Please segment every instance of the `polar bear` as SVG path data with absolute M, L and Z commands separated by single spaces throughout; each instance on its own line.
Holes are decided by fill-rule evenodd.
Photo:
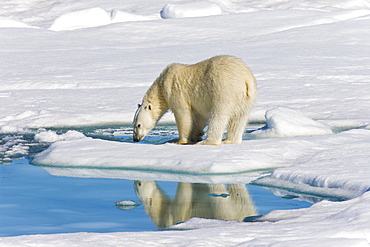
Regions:
M 232 144 L 241 143 L 248 115 L 257 97 L 257 87 L 255 77 L 247 66 L 237 57 L 223 55 L 214 57 L 192 65 L 178 64 L 171 64 L 164 70 L 147 91 L 135 114 L 133 123 L 134 127 L 133 141 L 139 141 L 143 139 L 161 117 L 169 110 L 173 111 L 179 134 L 178 144 L 189 144 L 193 143 L 209 145 Z M 208 122 L 207 137 L 202 141 L 203 130 Z M 223 134 L 227 128 L 226 140 L 222 140 Z
M 146 212 L 151 218 L 157 227 L 161 228 L 173 225 L 177 223 L 182 222 L 195 217 L 199 218 L 214 219 L 220 219 L 238 221 L 242 221 L 245 217 L 256 216 L 257 212 L 247 188 L 244 184 L 213 184 L 191 183 L 179 182 L 177 186 L 176 193 L 173 200 L 166 194 L 155 181 L 135 180 L 134 184 L 135 192 L 142 203 Z

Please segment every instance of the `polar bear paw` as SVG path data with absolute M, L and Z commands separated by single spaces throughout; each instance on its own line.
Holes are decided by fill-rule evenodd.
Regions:
M 222 141 L 222 144 L 240 144 L 243 142 L 241 141 L 236 141 L 228 139 L 226 139 Z
M 220 145 L 223 143 L 220 141 L 210 140 L 207 138 L 204 140 L 196 143 L 195 145 Z

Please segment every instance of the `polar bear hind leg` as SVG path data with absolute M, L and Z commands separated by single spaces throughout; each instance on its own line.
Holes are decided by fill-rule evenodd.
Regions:
M 219 114 L 215 113 L 211 115 L 208 126 L 207 135 L 206 139 L 195 144 L 200 145 L 218 145 L 222 144 L 222 139 L 223 135 L 228 123 L 229 119 L 229 117 L 225 114 Z
M 229 119 L 228 125 L 227 138 L 221 142 L 224 144 L 238 144 L 242 143 L 242 139 L 248 117 L 248 113 L 247 112 L 242 114 L 242 116 L 235 116 Z

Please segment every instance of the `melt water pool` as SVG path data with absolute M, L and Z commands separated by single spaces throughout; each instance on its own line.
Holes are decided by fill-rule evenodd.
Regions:
M 213 184 L 170 182 L 166 181 L 151 181 L 99 178 L 84 178 L 53 176 L 40 167 L 30 165 L 28 159 L 14 160 L 11 164 L 0 166 L 0 182 L 1 186 L 0 203 L 0 236 L 15 236 L 19 235 L 82 232 L 97 232 L 150 231 L 183 221 L 190 217 L 217 218 L 231 220 L 242 220 L 246 217 L 266 213 L 272 210 L 309 207 L 312 203 L 291 199 L 286 199 L 275 195 L 267 189 L 247 184 Z

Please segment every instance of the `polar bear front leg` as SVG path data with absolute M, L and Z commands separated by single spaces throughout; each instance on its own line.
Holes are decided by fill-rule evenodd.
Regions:
M 193 142 L 191 142 L 192 122 L 192 115 L 190 109 L 187 109 L 183 108 L 181 109 L 177 109 L 174 113 L 177 127 L 179 135 L 179 139 L 177 143 L 175 144 L 189 144 Z
M 204 129 L 206 125 L 207 121 L 207 118 L 193 110 L 193 120 L 191 136 L 191 141 L 194 143 L 198 143 L 196 142 L 202 141 L 202 137 L 204 134 Z

